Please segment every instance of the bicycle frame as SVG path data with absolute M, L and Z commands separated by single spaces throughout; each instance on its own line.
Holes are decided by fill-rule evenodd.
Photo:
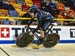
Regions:
M 37 30 L 38 31 L 33 33 L 33 31 L 34 29 L 30 27 L 25 27 L 27 33 L 28 31 L 28 33 L 32 32 L 34 36 L 38 39 L 39 39 L 39 35 L 37 35 L 41 33 Z M 53 26 L 54 25 L 50 25 L 49 23 L 49 25 L 45 31 L 45 33 L 46 37 L 49 33 L 50 30 L 51 32 L 51 30 Z

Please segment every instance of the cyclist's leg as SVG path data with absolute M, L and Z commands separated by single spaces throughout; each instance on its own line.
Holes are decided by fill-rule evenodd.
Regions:
M 41 27 L 40 30 L 41 38 L 44 38 L 45 36 L 44 31 Z
M 53 21 L 53 19 L 46 19 L 46 20 L 43 27 L 44 29 L 45 32 L 49 26 L 52 25 Z
M 43 19 L 39 22 L 38 26 L 40 30 L 41 38 L 44 38 L 45 34 L 44 36 L 44 30 L 43 26 L 45 22 L 44 23 L 44 19 Z
M 40 35 L 42 35 L 38 37 L 37 44 L 42 44 L 42 43 L 44 40 L 44 36 L 43 25 L 43 20 L 39 20 L 38 23 L 37 27 L 34 32 L 36 32 L 39 28 L 40 31 Z

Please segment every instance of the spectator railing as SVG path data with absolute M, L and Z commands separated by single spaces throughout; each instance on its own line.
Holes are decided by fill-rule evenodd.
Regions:
M 14 20 L 30 20 L 32 18 L 28 18 L 20 17 L 6 17 L 0 16 L 1 19 L 5 19 Z M 63 19 L 55 18 L 54 21 L 60 21 L 61 22 L 61 26 L 63 22 L 66 21 L 75 21 L 75 19 Z M 37 20 L 37 18 L 34 19 Z

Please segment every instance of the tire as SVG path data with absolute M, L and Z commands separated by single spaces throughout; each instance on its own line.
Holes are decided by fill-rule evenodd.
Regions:
M 27 46 L 33 41 L 34 37 L 33 35 L 29 35 L 29 33 L 23 33 L 19 35 L 16 40 L 16 45 L 19 47 L 26 47 Z
M 60 40 L 60 36 L 56 33 L 51 33 L 53 34 L 49 34 L 47 37 L 47 40 L 51 40 L 58 41 Z
M 49 48 L 54 47 L 57 43 L 58 42 L 52 41 L 44 41 L 43 45 L 45 48 Z
M 60 38 L 58 34 L 54 33 L 50 34 L 49 35 L 45 37 L 45 41 L 43 42 L 43 46 L 47 48 L 54 47 L 58 42 Z

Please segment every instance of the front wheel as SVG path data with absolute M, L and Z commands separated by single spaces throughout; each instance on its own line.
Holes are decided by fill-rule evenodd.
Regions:
M 43 42 L 43 46 L 47 48 L 53 47 L 57 44 L 60 39 L 60 36 L 58 34 L 54 33 L 50 34 L 49 35 L 45 37 L 45 41 Z
M 16 45 L 19 47 L 26 47 L 27 46 L 33 41 L 34 37 L 33 35 L 29 35 L 29 33 L 23 33 L 19 35 L 16 40 Z

